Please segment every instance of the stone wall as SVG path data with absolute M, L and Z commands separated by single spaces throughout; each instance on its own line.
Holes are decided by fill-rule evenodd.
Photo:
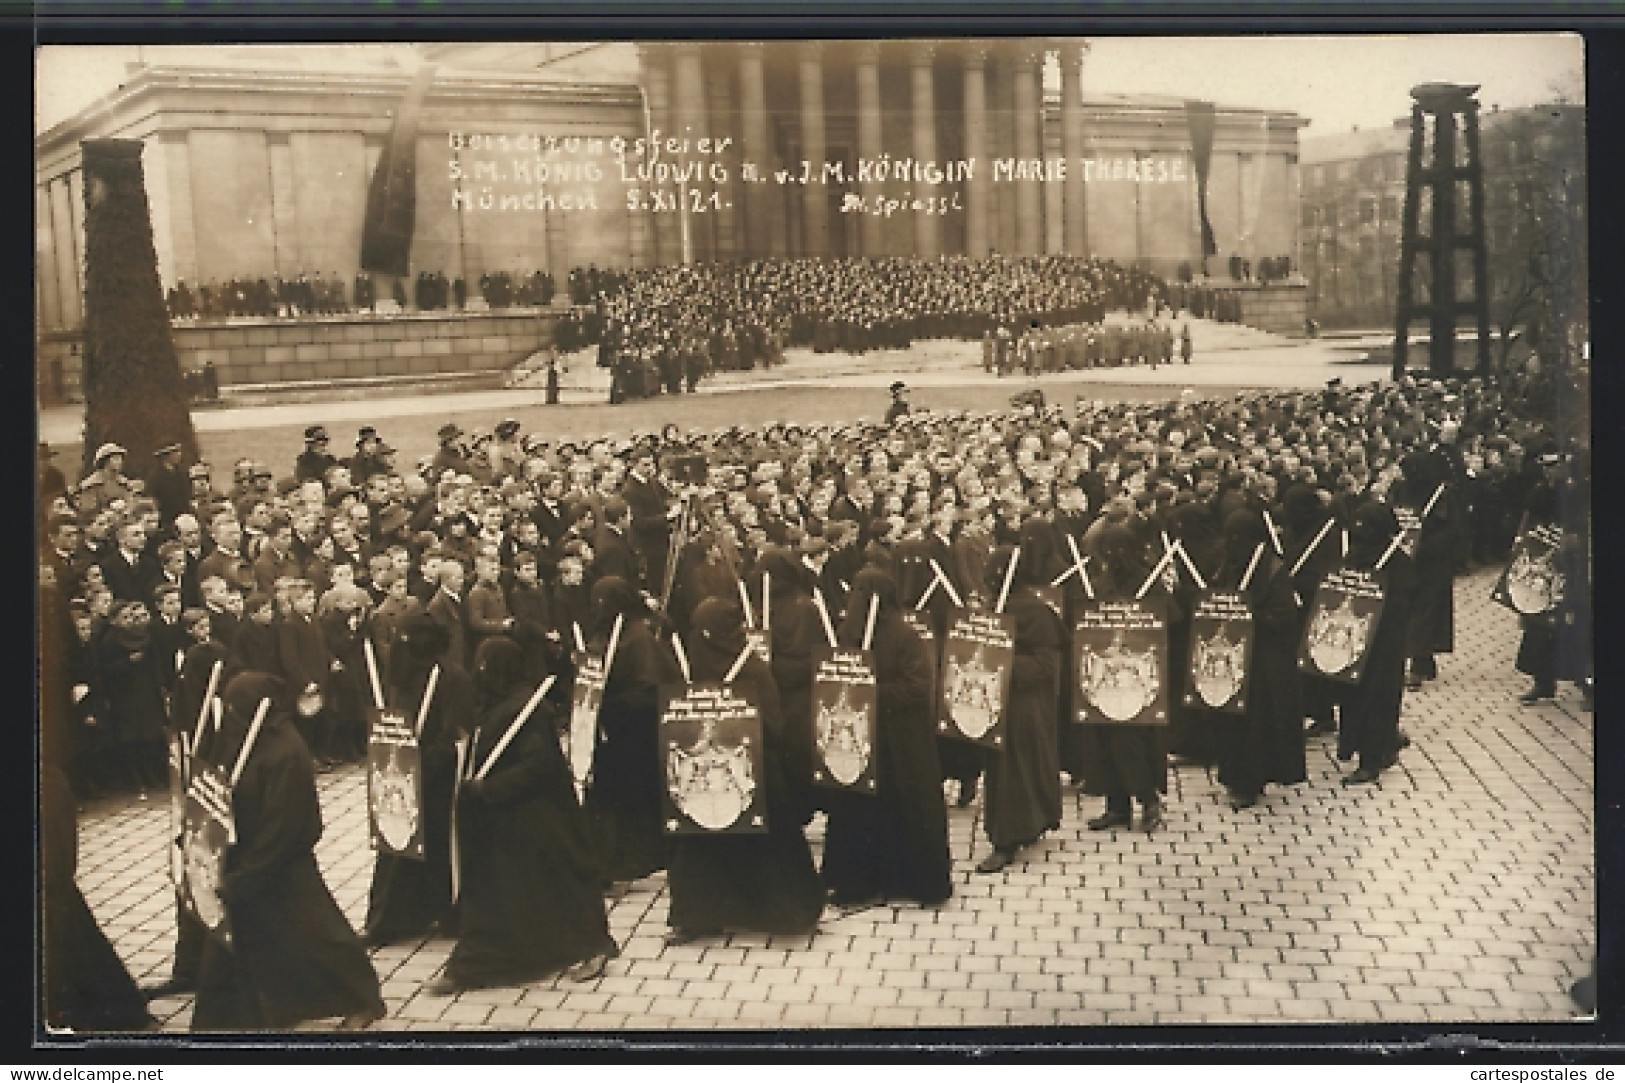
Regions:
M 1241 302 L 1241 322 L 1246 325 L 1277 334 L 1302 337 L 1307 313 L 1307 286 L 1302 283 L 1276 283 L 1265 286 L 1240 287 L 1238 291 Z
M 552 340 L 555 313 L 528 309 L 486 313 L 411 313 L 384 318 L 369 316 L 310 318 L 300 320 L 244 319 L 175 325 L 173 331 L 182 371 L 200 371 L 212 361 L 221 386 L 440 374 L 506 370 Z M 43 401 L 78 400 L 83 349 L 77 333 L 47 333 L 42 336 L 39 355 L 40 394 Z

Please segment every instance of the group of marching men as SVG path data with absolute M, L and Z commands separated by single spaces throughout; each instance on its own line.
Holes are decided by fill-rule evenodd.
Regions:
M 173 978 L 156 996 L 196 989 L 196 1030 L 275 1028 L 326 1016 L 363 1028 L 384 1011 L 366 948 L 439 934 L 457 939 L 436 991 L 601 975 L 618 950 L 606 924 L 605 892 L 665 869 L 672 943 L 738 932 L 810 935 L 827 905 L 942 904 L 953 892 L 945 794 L 965 808 L 982 791 L 983 874 L 997 874 L 1061 821 L 1062 776 L 1104 803 L 1090 830 L 1160 826 L 1172 759 L 1214 765 L 1237 810 L 1256 804 L 1267 787 L 1305 782 L 1305 728 L 1337 731 L 1339 759 L 1359 761 L 1345 783 L 1375 782 L 1407 743 L 1398 726 L 1403 692 L 1436 674 L 1435 654 L 1452 650 L 1451 578 L 1466 555 L 1510 563 L 1497 592 L 1525 624 L 1519 667 L 1536 679 L 1528 701 L 1551 696 L 1555 679 L 1589 679 L 1585 456 L 1552 441 L 1516 383 L 1405 385 L 1192 402 L 977 414 L 892 413 L 889 426 L 783 427 L 579 444 L 524 440 L 489 485 L 476 485 L 444 447 L 419 486 L 320 484 L 311 490 L 329 526 L 358 505 L 379 513 L 368 547 L 407 550 L 407 573 L 284 567 L 285 521 L 272 517 L 276 644 L 312 621 L 315 573 L 357 605 L 333 606 L 359 646 L 310 679 L 275 651 L 255 657 L 209 633 L 183 652 L 168 721 L 178 939 Z M 331 898 L 313 856 L 322 825 L 311 742 L 321 742 L 340 674 L 364 701 L 369 824 L 377 859 L 359 937 Z M 805 832 L 818 812 L 826 816 L 822 866 L 816 865 Z M 297 472 L 344 483 L 317 451 Z M 269 499 L 300 513 L 301 487 Z

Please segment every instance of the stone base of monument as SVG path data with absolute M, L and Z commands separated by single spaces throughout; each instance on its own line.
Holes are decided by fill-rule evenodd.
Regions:
M 465 311 L 404 312 L 385 318 L 381 301 L 379 312 L 289 320 L 262 318 L 197 321 L 171 325 L 182 372 L 199 371 L 211 364 L 223 393 L 236 385 L 296 385 L 327 386 L 371 380 L 410 379 L 450 375 L 493 374 L 493 386 L 502 386 L 501 374 L 552 341 L 557 314 L 550 309 L 502 309 L 481 313 Z M 61 396 L 66 401 L 81 400 L 82 342 L 76 333 L 47 332 L 39 338 L 39 370 L 60 375 Z
M 1235 288 L 1241 304 L 1241 324 L 1277 334 L 1301 338 L 1305 333 L 1305 324 L 1308 314 L 1308 291 L 1306 283 L 1289 281 L 1262 285 L 1254 283 L 1240 284 Z

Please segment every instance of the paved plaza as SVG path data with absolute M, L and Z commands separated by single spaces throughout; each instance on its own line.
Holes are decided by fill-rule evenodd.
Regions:
M 1100 804 L 1066 788 L 1064 826 L 999 875 L 977 875 L 972 867 L 988 851 L 979 806 L 949 812 L 956 893 L 938 910 L 883 906 L 840 917 L 831 909 L 813 937 L 739 936 L 671 948 L 663 944 L 668 901 L 663 873 L 639 882 L 611 901 L 610 924 L 623 952 L 601 980 L 578 985 L 563 980 L 435 998 L 423 990 L 449 956 L 451 940 L 433 939 L 378 950 L 373 956 L 390 1012 L 378 1031 L 517 1031 L 604 1035 L 625 1029 L 876 1028 L 1314 1022 L 1490 1023 L 1570 1020 L 1569 985 L 1588 971 L 1594 943 L 1593 719 L 1568 685 L 1554 702 L 1520 708 L 1515 699 L 1528 683 L 1512 669 L 1518 640 L 1516 617 L 1488 600 L 1494 572 L 1484 569 L 1457 580 L 1457 652 L 1440 658 L 1440 677 L 1406 698 L 1402 723 L 1413 743 L 1375 787 L 1342 787 L 1334 739 L 1311 739 L 1307 783 L 1269 793 L 1257 808 L 1232 813 L 1217 782 L 1198 766 L 1174 771 L 1163 831 L 1091 833 L 1082 826 Z M 167 802 L 156 795 L 88 805 L 81 818 L 79 882 L 103 927 L 139 981 L 153 984 L 168 975 L 174 936 L 174 896 L 166 875 Z M 319 777 L 327 829 L 317 852 L 327 880 L 352 924 L 361 924 L 371 871 L 361 771 L 354 767 Z M 167 1033 L 188 1029 L 190 997 L 153 1003 Z M 822 818 L 810 829 L 816 851 L 822 844 Z

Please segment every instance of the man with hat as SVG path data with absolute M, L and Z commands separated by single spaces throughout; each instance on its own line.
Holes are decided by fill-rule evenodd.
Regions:
M 374 426 L 368 425 L 359 428 L 356 443 L 357 453 L 346 462 L 353 483 L 363 487 L 368 478 L 376 474 L 388 474 L 388 469 L 381 460 L 380 453 L 381 441 L 377 430 Z
M 910 407 L 907 401 L 907 385 L 901 381 L 894 381 L 889 388 L 892 397 L 892 401 L 885 416 L 885 423 L 889 426 L 893 425 L 898 419 L 910 414 Z
M 455 423 L 448 422 L 438 430 L 439 450 L 430 463 L 430 478 L 437 480 L 448 470 L 460 474 L 467 472 L 467 458 L 459 442 L 464 433 Z
M 190 482 L 180 467 L 183 449 L 180 442 L 174 441 L 164 444 L 155 450 L 154 455 L 157 461 L 147 480 L 147 491 L 157 503 L 161 522 L 166 527 L 173 522 L 175 517 L 190 509 Z
M 499 478 L 507 476 L 518 477 L 525 457 L 520 437 L 521 424 L 513 418 L 506 418 L 496 425 L 494 438 L 486 450 L 493 476 Z
M 314 425 L 307 428 L 304 433 L 306 450 L 297 457 L 295 465 L 295 479 L 301 482 L 309 480 L 323 481 L 328 469 L 337 463 L 336 458 L 328 453 L 329 436 L 324 426 Z

